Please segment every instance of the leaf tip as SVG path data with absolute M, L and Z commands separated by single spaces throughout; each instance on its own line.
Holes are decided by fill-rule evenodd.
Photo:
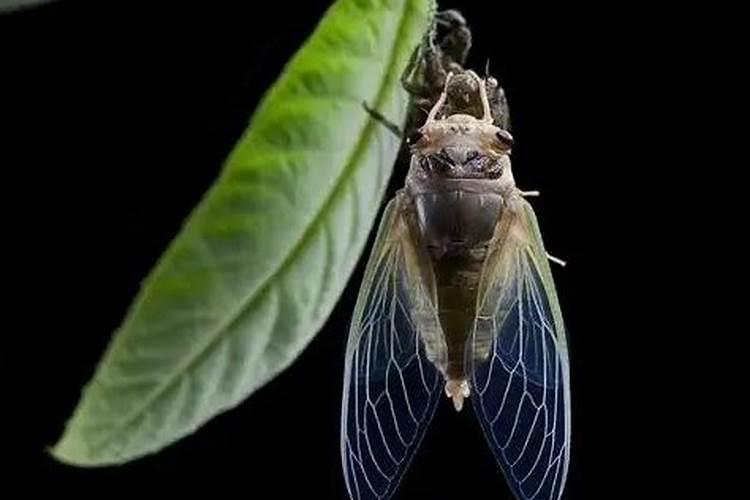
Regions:
M 75 439 L 71 437 L 67 430 L 58 441 L 53 445 L 48 445 L 44 447 L 44 451 L 48 456 L 56 461 L 66 465 L 79 466 L 91 465 L 90 460 L 87 460 L 88 454 L 84 446 Z
M 76 430 L 75 426 L 69 423 L 62 435 L 55 444 L 45 446 L 43 452 L 52 459 L 64 465 L 79 467 L 97 467 L 111 464 L 98 457 L 96 453 L 92 453 L 91 447 L 85 441 L 83 437 Z

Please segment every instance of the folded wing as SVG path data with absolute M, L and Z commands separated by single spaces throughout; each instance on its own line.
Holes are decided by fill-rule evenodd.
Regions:
M 418 446 L 433 415 L 442 387 L 442 377 L 431 361 L 438 361 L 445 351 L 439 327 L 431 268 L 415 241 L 404 214 L 401 197 L 397 196 L 386 209 L 366 271 L 350 330 L 346 356 L 341 429 L 341 456 L 347 488 L 351 499 L 386 499 L 392 495 Z
M 474 331 L 467 350 L 472 376 L 474 408 L 489 444 L 517 500 L 558 500 L 562 494 L 567 474 L 570 448 L 570 405 L 568 355 L 563 322 L 541 237 L 532 208 L 522 199 L 518 199 L 505 212 L 498 226 L 480 283 L 478 308 Z

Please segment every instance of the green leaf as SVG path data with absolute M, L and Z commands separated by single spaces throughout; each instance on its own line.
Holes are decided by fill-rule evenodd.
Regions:
M 404 123 L 408 96 L 400 85 L 400 74 L 427 29 L 434 8 L 432 0 L 341 0 L 335 3 L 259 105 L 247 130 L 230 155 L 220 175 L 144 283 L 91 380 L 62 437 L 50 452 L 59 460 L 76 465 L 92 466 L 121 463 L 154 452 L 194 431 L 214 416 L 235 406 L 293 362 L 325 322 L 341 294 L 361 254 L 383 197 L 400 142 L 386 127 L 370 118 L 362 106 L 364 100 L 397 123 Z

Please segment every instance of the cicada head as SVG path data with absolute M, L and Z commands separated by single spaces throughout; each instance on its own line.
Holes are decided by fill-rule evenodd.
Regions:
M 410 140 L 412 159 L 412 167 L 419 170 L 422 176 L 444 178 L 499 179 L 510 163 L 508 157 L 512 149 L 513 139 L 509 132 L 494 125 L 484 84 L 475 73 L 469 72 L 478 82 L 475 87 L 480 94 L 484 115 L 480 118 L 468 114 L 458 113 L 440 119 L 439 114 L 450 92 L 452 75 L 448 75 L 442 95 L 430 112 L 425 123 Z

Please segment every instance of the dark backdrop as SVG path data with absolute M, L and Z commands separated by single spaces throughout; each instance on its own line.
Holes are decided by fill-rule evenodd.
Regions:
M 215 177 L 261 96 L 312 29 L 329 2 L 269 2 L 262 11 L 251 2 L 201 2 L 196 5 L 63 0 L 47 6 L 0 18 L 6 110 L 13 115 L 13 128 L 3 147 L 14 159 L 4 174 L 6 200 L 16 196 L 6 227 L 15 234 L 12 262 L 28 263 L 14 292 L 18 306 L 7 312 L 23 321 L 17 335 L 33 344 L 13 358 L 23 367 L 15 372 L 21 391 L 13 414 L 23 422 L 8 432 L 23 450 L 5 470 L 14 477 L 22 468 L 35 474 L 28 484 L 73 492 L 192 490 L 199 486 L 245 498 L 344 498 L 337 443 L 344 342 L 362 268 L 358 269 L 327 324 L 295 364 L 250 399 L 159 454 L 119 467 L 88 471 L 60 465 L 44 455 L 44 447 L 54 444 L 112 333 L 121 320 L 140 283 Z M 620 409 L 608 405 L 617 373 L 598 371 L 619 355 L 620 319 L 629 306 L 613 296 L 625 287 L 615 239 L 628 215 L 622 146 L 636 140 L 620 117 L 637 120 L 640 113 L 628 80 L 633 62 L 628 48 L 634 39 L 619 38 L 618 13 L 601 13 L 593 22 L 590 11 L 567 6 L 550 9 L 487 8 L 488 2 L 442 2 L 442 7 L 459 6 L 471 22 L 475 39 L 470 65 L 482 69 L 487 58 L 508 92 L 514 125 L 514 171 L 521 188 L 541 190 L 542 197 L 534 201 L 549 250 L 570 264 L 554 270 L 571 338 L 574 417 L 573 453 L 566 499 L 606 498 L 586 494 L 603 469 L 615 468 L 608 454 L 623 433 Z M 444 400 L 429 432 L 402 485 L 399 498 L 511 498 L 470 410 L 455 414 Z M 259 492 L 271 484 L 273 494 Z

